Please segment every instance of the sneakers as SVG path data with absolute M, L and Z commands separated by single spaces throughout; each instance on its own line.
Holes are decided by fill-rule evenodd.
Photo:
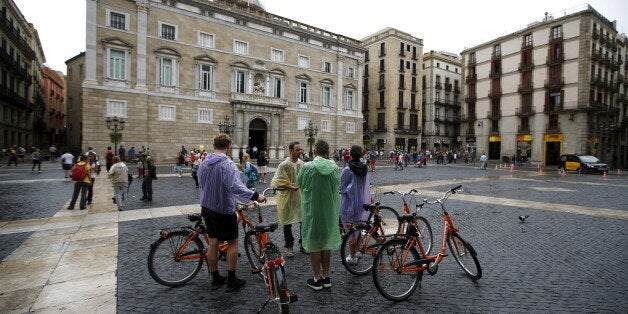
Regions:
M 353 257 L 353 258 L 349 256 L 345 260 L 348 265 L 355 266 L 358 264 L 358 259 L 357 257 Z
M 321 281 L 324 288 L 331 288 L 331 282 L 330 277 L 325 277 L 318 281 Z
M 246 285 L 246 281 L 238 278 L 236 278 L 232 280 L 227 280 L 226 285 L 226 292 L 233 292 L 245 286 Z
M 285 256 L 290 258 L 294 257 L 294 253 L 292 248 L 287 248 L 285 252 L 284 253 Z
M 211 289 L 214 290 L 218 289 L 219 288 L 224 285 L 227 281 L 225 277 L 221 276 L 218 277 L 212 280 L 211 285 Z
M 309 278 L 306 283 L 309 287 L 316 291 L 319 291 L 323 289 L 323 279 L 316 280 L 313 278 Z

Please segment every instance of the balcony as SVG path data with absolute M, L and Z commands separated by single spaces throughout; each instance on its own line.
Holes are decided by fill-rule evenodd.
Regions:
M 13 42 L 17 46 L 18 50 L 22 51 L 24 54 L 26 59 L 30 60 L 34 60 L 36 57 L 34 50 L 30 46 L 26 39 L 22 35 L 13 25 L 14 22 L 9 20 L 5 13 L 0 14 L 0 30 L 3 30 L 3 33 L 8 37 L 9 41 Z
M 476 60 L 474 57 L 472 60 L 471 58 L 468 62 L 468 66 L 474 66 L 476 64 Z
M 557 113 L 563 110 L 563 108 L 562 104 L 545 104 L 544 107 L 544 113 L 552 114 L 553 113 Z
M 502 116 L 501 109 L 499 110 L 491 110 L 487 112 L 487 118 L 491 120 L 499 120 L 501 117 Z
M 454 89 L 453 90 L 455 94 L 460 94 L 461 91 L 460 90 L 459 86 L 454 86 Z
M 435 115 L 433 121 L 436 122 L 441 122 L 443 120 L 441 115 Z
M 383 133 L 387 132 L 387 126 L 385 125 L 379 125 L 375 126 L 373 131 L 376 133 Z
M 472 75 L 467 75 L 466 79 L 465 80 L 465 81 L 467 84 L 474 83 L 477 81 L 477 74 L 470 74 Z
M 594 28 L 592 31 L 592 38 L 596 40 L 599 39 L 600 35 L 600 31 L 598 29 Z
M 502 93 L 501 88 L 496 88 L 489 91 L 488 96 L 490 98 L 497 98 L 501 97 Z
M 625 95 L 620 93 L 618 95 L 617 93 L 616 103 L 625 103 Z
M 394 130 L 394 132 L 400 134 L 417 135 L 420 133 L 421 129 L 420 127 L 411 125 L 398 125 Z
M 563 33 L 561 32 L 557 34 L 551 34 L 549 40 L 550 43 L 558 42 L 563 40 Z
M 610 67 L 612 71 L 618 71 L 620 67 L 620 66 L 619 62 L 611 59 L 610 63 Z
M 527 41 L 529 42 L 524 41 L 523 43 L 522 41 L 521 49 L 524 50 L 532 49 L 533 47 L 533 41 Z
M 519 135 L 530 134 L 530 129 L 529 125 L 519 125 L 518 127 L 517 134 Z
M 606 44 L 607 38 L 608 37 L 604 35 L 600 35 L 599 38 L 600 45 L 601 44 Z
M 30 111 L 34 110 L 34 106 L 28 100 L 21 96 L 17 93 L 3 86 L 0 86 L 0 99 L 4 100 L 13 105 L 19 109 L 29 110 Z
M 547 89 L 553 89 L 560 88 L 564 86 L 564 77 L 554 77 L 544 81 L 544 86 Z
M 548 56 L 546 60 L 546 65 L 548 66 L 552 66 L 560 64 L 564 62 L 564 53 L 560 52 L 562 53 L 555 54 L 557 55 Z
M 591 85 L 596 86 L 601 86 L 603 85 L 603 81 L 602 80 L 599 76 L 595 75 L 592 75 L 591 80 Z
M 516 115 L 521 117 L 525 117 L 534 115 L 535 114 L 535 110 L 531 107 L 533 106 L 524 106 L 516 109 Z
M 501 51 L 493 51 L 491 57 L 493 59 L 497 59 L 501 58 Z
M 288 107 L 288 103 L 286 99 L 254 94 L 231 93 L 231 101 L 238 103 L 244 103 L 261 104 L 279 107 Z
M 527 83 L 521 84 L 518 86 L 518 92 L 524 94 L 533 92 L 534 88 L 533 83 L 529 82 L 531 83 Z
M 546 124 L 546 133 L 559 133 L 561 132 L 560 123 L 558 122 L 555 124 Z
M 599 53 L 595 51 L 594 50 L 591 54 L 591 59 L 594 61 L 601 61 L 601 59 L 603 59 L 602 55 Z
M 501 74 L 501 70 L 491 70 L 489 74 L 489 77 L 492 78 L 492 79 L 501 77 L 502 73 Z
M 460 121 L 463 122 L 474 122 L 476 119 L 477 121 L 476 114 L 474 113 L 471 113 L 467 114 L 461 114 L 460 117 Z
M 474 94 L 470 94 L 465 97 L 465 102 L 469 103 L 476 102 L 477 100 L 477 96 Z
M 419 60 L 417 59 L 417 55 L 416 51 L 413 51 L 412 55 L 411 59 L 412 57 L 412 60 Z
M 490 129 L 489 134 L 489 136 L 500 136 L 500 134 L 499 129 Z
M 613 42 L 614 42 L 607 34 L 606 36 L 606 41 L 605 39 L 606 43 L 605 41 L 606 48 L 612 48 Z
M 532 62 L 528 62 L 526 63 L 520 63 L 518 69 L 520 72 L 524 72 L 532 70 L 534 67 L 534 63 Z
M 442 86 L 440 82 L 436 82 L 435 85 L 435 89 L 440 90 L 442 90 Z
M 453 88 L 453 86 L 454 85 L 445 83 L 445 91 L 447 92 L 451 92 Z

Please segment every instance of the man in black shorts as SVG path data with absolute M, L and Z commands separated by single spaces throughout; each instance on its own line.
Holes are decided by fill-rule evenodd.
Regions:
M 228 293 L 245 286 L 245 281 L 235 276 L 238 254 L 238 230 L 236 210 L 236 199 L 246 203 L 250 200 L 265 201 L 265 197 L 246 188 L 240 178 L 240 173 L 236 165 L 226 154 L 231 148 L 231 139 L 228 135 L 222 134 L 214 138 L 214 153 L 208 155 L 199 167 L 197 174 L 200 188 L 200 202 L 202 209 L 202 214 L 207 226 L 207 230 L 210 238 L 207 260 L 212 277 L 212 289 L 216 289 L 226 283 Z M 218 243 L 226 240 L 229 245 L 226 256 L 228 276 L 226 280 L 218 271 Z

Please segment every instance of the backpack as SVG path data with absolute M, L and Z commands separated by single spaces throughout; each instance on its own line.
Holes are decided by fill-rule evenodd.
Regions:
M 86 167 L 87 164 L 81 164 L 83 165 L 76 164 L 73 170 L 72 171 L 71 177 L 72 181 L 76 181 L 79 182 L 84 180 L 87 176 L 88 175 Z
M 111 162 L 112 161 L 114 156 L 112 152 L 110 151 L 107 152 L 105 157 L 107 162 Z
M 256 181 L 259 177 L 259 173 L 257 168 L 251 163 L 250 165 L 249 180 L 250 181 Z

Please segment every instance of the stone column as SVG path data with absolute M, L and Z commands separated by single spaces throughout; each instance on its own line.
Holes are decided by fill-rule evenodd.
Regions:
M 137 63 L 136 76 L 137 80 L 135 89 L 146 90 L 147 86 L 146 76 L 147 72 L 147 54 L 146 50 L 147 48 L 146 44 L 147 40 L 147 17 L 149 5 L 147 0 L 136 0 L 137 12 L 137 52 L 136 50 Z
M 97 0 L 87 0 L 86 5 L 86 56 L 85 79 L 84 83 L 89 84 L 97 84 L 96 76 L 97 56 L 97 51 L 98 46 L 97 41 L 97 7 L 98 5 Z

